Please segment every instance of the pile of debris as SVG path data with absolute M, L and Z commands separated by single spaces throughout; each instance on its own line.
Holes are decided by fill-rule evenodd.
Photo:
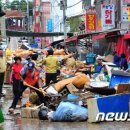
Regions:
M 42 59 L 47 55 L 47 51 L 46 49 L 40 50 L 42 49 L 33 49 L 27 50 L 19 49 L 21 50 L 16 50 L 13 55 L 14 56 L 21 56 L 23 59 L 23 61 L 27 59 L 29 55 L 37 54 L 38 56 L 37 60 L 35 60 L 35 61 L 37 68 L 40 72 L 43 86 L 43 90 L 37 90 L 44 94 L 44 96 L 48 98 L 48 103 L 45 107 L 43 103 L 42 105 L 38 106 L 38 96 L 34 92 L 30 94 L 30 96 L 29 100 L 24 106 L 22 109 L 22 117 L 25 118 L 39 118 L 43 120 L 47 120 L 48 119 L 54 121 L 84 121 L 88 119 L 88 117 L 91 118 L 90 113 L 92 113 L 90 109 L 94 110 L 90 107 L 95 99 L 102 98 L 104 98 L 104 95 L 102 95 L 94 93 L 88 91 L 87 88 L 113 88 L 118 84 L 124 83 L 126 80 L 121 82 L 116 79 L 116 82 L 114 81 L 116 75 L 118 79 L 121 76 L 125 77 L 126 73 L 123 71 L 119 71 L 119 67 L 118 69 L 113 63 L 111 63 L 113 57 L 111 56 L 104 57 L 100 57 L 100 59 L 104 60 L 103 65 L 104 66 L 99 73 L 95 72 L 95 64 L 86 64 L 86 62 L 81 61 L 74 58 L 74 54 L 69 53 L 62 49 L 54 49 L 54 54 L 58 59 L 61 63 L 61 66 L 59 67 L 60 73 L 58 76 L 58 80 L 55 82 L 50 83 L 50 85 L 46 86 L 45 82 L 45 72 L 44 68 L 40 67 L 42 66 Z M 127 73 L 127 79 L 127 83 L 130 82 L 130 74 Z M 124 93 L 123 89 L 120 93 Z

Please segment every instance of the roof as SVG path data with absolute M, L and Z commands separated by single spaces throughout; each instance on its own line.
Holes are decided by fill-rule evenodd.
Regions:
M 112 29 L 110 30 L 103 31 L 93 32 L 87 33 L 78 35 L 78 37 L 77 35 L 78 39 L 82 39 L 90 35 L 94 35 L 107 33 L 108 34 L 112 32 L 124 31 L 128 29 Z
M 8 10 L 4 12 L 6 13 L 5 17 L 10 18 L 21 18 L 25 17 L 25 14 L 22 12 L 18 10 Z

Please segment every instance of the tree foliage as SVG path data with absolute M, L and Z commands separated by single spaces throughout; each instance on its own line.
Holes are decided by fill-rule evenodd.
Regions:
M 15 1 L 11 2 L 11 10 L 16 10 L 20 9 L 20 4 L 19 0 L 13 0 Z
M 70 18 L 69 21 L 70 28 L 70 32 L 79 32 L 79 26 L 82 21 L 81 17 L 72 17 L 74 18 Z
M 11 2 L 11 10 L 20 10 L 24 12 L 28 11 L 27 10 L 27 4 L 26 0 L 19 0 L 21 1 L 17 0 L 15 0 Z M 33 2 L 31 1 L 29 1 L 29 15 L 32 16 L 33 14 Z
M 21 0 L 20 3 L 20 8 L 22 11 L 26 11 L 27 9 L 27 4 L 26 0 Z

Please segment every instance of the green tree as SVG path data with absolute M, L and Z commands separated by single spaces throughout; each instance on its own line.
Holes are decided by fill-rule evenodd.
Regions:
M 11 9 L 14 10 L 18 10 L 18 9 L 22 11 L 22 12 L 26 12 L 27 10 L 27 4 L 26 0 L 22 0 L 20 1 L 18 0 L 14 0 L 11 4 Z M 29 15 L 32 16 L 33 14 L 33 2 L 31 1 L 29 1 Z
M 26 0 L 21 0 L 20 3 L 20 7 L 23 12 L 26 12 L 27 10 L 27 4 Z M 33 2 L 31 1 L 29 1 L 29 15 L 32 16 L 33 14 Z
M 70 18 L 68 24 L 69 22 L 70 28 L 70 32 L 79 32 L 79 26 L 82 21 L 81 17 L 80 16 L 78 17 L 79 16 Z
M 19 0 L 13 0 L 15 1 L 11 2 L 11 8 L 12 10 L 16 10 L 20 9 L 20 4 Z
M 24 13 L 27 9 L 27 4 L 26 0 L 21 0 L 20 3 L 20 8 Z
M 30 16 L 33 16 L 33 6 L 34 6 L 32 1 L 29 1 L 29 12 Z
M 2 0 L 0 0 L 0 7 L 2 3 Z

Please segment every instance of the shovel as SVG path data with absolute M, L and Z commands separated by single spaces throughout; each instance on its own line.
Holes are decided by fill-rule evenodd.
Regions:
M 24 85 L 33 89 L 40 92 L 40 93 L 44 93 L 42 94 L 46 95 L 48 94 L 42 89 L 39 89 L 25 82 L 24 81 Z

